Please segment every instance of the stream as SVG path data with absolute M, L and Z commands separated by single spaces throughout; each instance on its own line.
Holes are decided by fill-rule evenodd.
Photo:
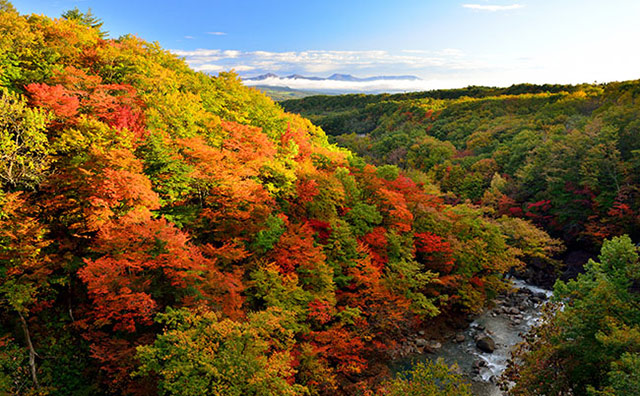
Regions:
M 513 279 L 514 292 L 507 295 L 502 295 L 495 299 L 495 308 L 486 310 L 474 319 L 466 329 L 455 334 L 442 344 L 427 340 L 427 346 L 431 342 L 435 347 L 428 348 L 432 352 L 419 354 L 401 359 L 396 362 L 394 369 L 398 371 L 409 369 L 414 362 L 428 359 L 435 360 L 441 357 L 447 365 L 457 363 L 462 374 L 471 384 L 472 395 L 483 396 L 499 396 L 504 395 L 495 383 L 505 369 L 512 348 L 522 340 L 521 334 L 525 334 L 530 328 L 540 320 L 540 307 L 552 294 L 552 292 L 528 284 L 521 280 Z M 492 353 L 484 352 L 477 347 L 477 340 L 484 337 L 488 337 L 495 342 L 495 348 Z M 416 340 L 420 345 L 424 340 Z

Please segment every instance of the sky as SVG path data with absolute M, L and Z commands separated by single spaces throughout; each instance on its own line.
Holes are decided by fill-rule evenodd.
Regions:
M 460 0 L 366 0 L 281 1 L 209 0 L 156 1 L 136 0 L 12 0 L 13 5 L 23 14 L 34 13 L 57 17 L 66 10 L 77 7 L 82 11 L 89 9 L 104 22 L 104 27 L 114 39 L 129 32 L 149 41 L 155 41 L 185 59 L 196 70 L 213 74 L 232 69 L 245 78 L 271 72 L 283 76 L 294 74 L 326 77 L 336 72 L 362 77 L 381 75 L 410 75 L 419 77 L 421 81 L 384 82 L 383 90 L 413 90 L 462 87 L 470 85 L 507 86 L 516 83 L 584 83 L 618 81 L 640 78 L 640 53 L 637 49 L 640 36 L 640 0 Z M 304 89 L 306 82 L 288 80 L 285 84 Z

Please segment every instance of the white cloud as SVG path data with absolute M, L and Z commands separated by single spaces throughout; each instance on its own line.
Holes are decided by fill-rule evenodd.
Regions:
M 225 70 L 225 67 L 213 64 L 208 64 L 204 65 L 201 65 L 193 68 L 197 71 L 208 72 L 212 72 L 217 73 Z
M 520 4 L 502 5 L 476 4 L 463 4 L 462 7 L 475 10 L 495 12 L 498 11 L 505 11 L 519 9 L 525 6 Z
M 241 52 L 236 50 L 227 50 L 223 52 L 222 55 L 227 58 L 238 58 L 241 54 Z
M 191 51 L 177 50 L 172 50 L 173 53 L 179 56 L 187 57 L 202 56 L 212 56 L 217 55 L 221 53 L 221 51 L 217 49 L 198 49 L 196 50 Z
M 298 74 L 327 75 L 333 73 L 356 73 L 360 76 L 386 74 L 423 74 L 436 72 L 447 73 L 454 71 L 471 70 L 488 67 L 481 62 L 469 60 L 462 51 L 450 48 L 437 51 L 410 50 L 393 52 L 380 50 L 360 51 L 343 51 L 317 50 L 276 52 L 266 51 L 249 51 L 206 49 L 198 49 L 189 51 L 173 50 L 175 54 L 184 57 L 195 70 L 204 71 L 229 70 L 233 68 L 239 72 L 253 71 L 257 74 L 272 72 L 283 74 Z
M 192 36 L 187 35 L 183 37 L 186 39 L 194 39 L 194 37 Z
M 234 70 L 238 72 L 242 72 L 251 71 L 255 70 L 255 67 L 246 65 L 237 65 L 233 67 Z
M 205 33 L 209 35 L 222 36 L 227 35 L 227 33 L 223 32 L 216 31 L 212 31 L 211 32 L 207 32 Z

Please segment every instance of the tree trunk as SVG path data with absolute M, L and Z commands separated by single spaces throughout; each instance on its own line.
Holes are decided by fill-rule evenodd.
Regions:
M 31 340 L 27 322 L 22 314 L 18 312 L 21 322 L 25 337 L 29 350 L 29 363 L 32 380 L 35 388 L 38 388 L 39 386 L 37 377 L 35 360 L 36 354 Z

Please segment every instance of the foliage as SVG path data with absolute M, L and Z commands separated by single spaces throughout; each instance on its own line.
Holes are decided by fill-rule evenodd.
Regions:
M 98 18 L 93 15 L 90 8 L 88 9 L 86 13 L 81 12 L 76 6 L 74 9 L 66 11 L 61 16 L 66 19 L 75 21 L 80 24 L 96 30 L 101 38 L 105 38 L 107 36 L 107 32 L 102 31 L 101 29 L 104 23 Z
M 554 289 L 554 298 L 558 304 L 552 315 L 548 314 L 545 321 L 531 334 L 517 352 L 506 373 L 506 377 L 517 382 L 509 392 L 514 395 L 558 394 L 595 395 L 630 395 L 635 393 L 640 385 L 636 370 L 640 348 L 640 317 L 638 287 L 640 280 L 638 273 L 640 266 L 637 249 L 627 235 L 608 240 L 603 244 L 598 263 L 590 259 L 585 273 L 566 283 L 558 281 Z
M 394 379 L 389 381 L 383 385 L 379 395 L 400 396 L 462 396 L 471 395 L 468 384 L 464 383 L 460 374 L 456 374 L 453 367 L 449 367 L 441 361 L 434 362 L 430 361 L 415 363 L 411 370 L 401 373 Z
M 33 187 L 38 183 L 47 167 L 47 163 L 49 151 L 45 129 L 47 122 L 47 113 L 38 109 L 28 108 L 25 100 L 21 97 L 4 89 L 0 89 L 0 183 L 13 187 L 22 186 Z
M 164 314 L 159 314 L 157 320 L 165 325 L 165 329 L 152 345 L 138 347 L 138 358 L 142 362 L 137 375 L 153 373 L 159 377 L 159 395 L 254 395 L 259 396 L 292 395 L 302 395 L 305 390 L 303 386 L 290 384 L 287 379 L 295 373 L 291 366 L 291 355 L 288 350 L 293 343 L 293 333 L 285 329 L 280 322 L 292 319 L 287 313 L 271 310 L 256 314 L 245 323 L 239 323 L 226 319 L 222 320 L 213 312 L 196 313 L 185 310 L 169 310 Z
M 407 174 L 398 165 L 371 166 L 352 153 L 330 144 L 324 132 L 305 118 L 287 113 L 258 91 L 245 87 L 234 72 L 213 76 L 192 71 L 185 62 L 156 45 L 131 36 L 106 39 L 95 16 L 72 10 L 59 20 L 37 15 L 23 16 L 3 4 L 0 19 L 0 268 L 0 383 L 33 394 L 251 394 L 332 395 L 374 391 L 382 363 L 413 327 L 428 326 L 435 317 L 480 310 L 503 286 L 503 274 L 530 256 L 546 261 L 555 251 L 555 242 L 525 220 L 505 220 L 493 212 L 446 199 L 421 173 Z M 449 143 L 425 138 L 415 150 L 416 160 L 426 151 L 434 151 L 431 162 L 456 159 Z M 485 161 L 473 168 L 483 175 L 467 188 L 479 193 L 495 174 L 495 162 Z M 597 158 L 605 162 L 613 152 L 604 146 Z M 504 190 L 496 181 L 495 202 L 500 202 Z M 589 184 L 599 176 L 582 171 Z M 416 135 L 416 130 L 404 130 L 405 137 Z M 620 377 L 629 370 L 620 365 Z
M 522 84 L 504 88 L 471 87 L 455 90 L 442 90 L 392 95 L 362 95 L 318 96 L 282 102 L 284 108 L 311 118 L 332 135 L 337 143 L 354 151 L 375 164 L 393 164 L 402 168 L 422 170 L 445 192 L 463 200 L 486 204 L 490 197 L 501 213 L 528 219 L 569 243 L 596 249 L 605 238 L 626 233 L 638 238 L 638 182 L 637 177 L 638 123 L 634 121 L 638 108 L 638 80 L 630 82 L 571 86 Z M 490 183 L 497 175 L 505 181 L 497 197 Z

